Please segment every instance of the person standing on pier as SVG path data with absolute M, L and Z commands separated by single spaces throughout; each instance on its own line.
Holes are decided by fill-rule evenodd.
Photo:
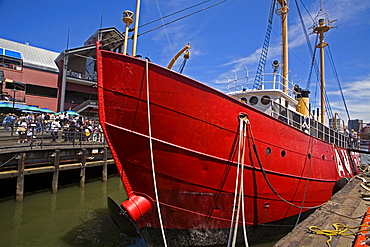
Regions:
M 15 118 L 11 115 L 13 114 L 8 114 L 5 119 L 4 122 L 5 120 L 5 130 L 8 131 L 10 126 L 11 129 L 13 129 L 14 123 Z
M 26 135 L 27 127 L 28 127 L 26 121 L 26 119 L 21 119 L 19 123 L 18 124 L 17 133 L 18 131 L 19 138 L 18 143 L 23 143 L 28 142 L 27 137 L 27 133 Z
M 59 121 L 60 120 L 55 118 L 51 123 L 50 128 L 52 139 L 51 143 L 52 142 L 56 142 L 56 140 L 58 137 L 58 132 L 60 128 L 61 130 L 61 126 L 59 122 Z

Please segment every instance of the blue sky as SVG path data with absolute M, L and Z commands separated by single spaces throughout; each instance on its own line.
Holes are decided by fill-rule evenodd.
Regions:
M 174 55 L 187 43 L 191 44 L 191 56 L 184 70 L 184 74 L 225 92 L 227 87 L 226 77 L 234 78 L 234 70 L 241 78 L 245 73 L 246 66 L 250 74 L 255 74 L 266 30 L 270 4 L 270 0 L 228 0 L 216 6 L 139 37 L 137 53 L 150 58 L 152 62 L 166 66 Z M 0 0 L 3 21 L 0 27 L 0 37 L 22 43 L 28 42 L 30 45 L 58 52 L 67 48 L 68 28 L 70 31 L 69 48 L 78 47 L 100 27 L 114 27 L 123 32 L 125 27 L 122 21 L 122 11 L 127 10 L 135 11 L 136 0 L 115 1 L 111 0 L 80 0 L 76 1 L 66 0 L 47 0 L 28 1 Z M 330 49 L 348 108 L 351 119 L 362 119 L 366 122 L 370 122 L 370 71 L 368 62 L 370 55 L 370 0 L 323 0 L 323 7 L 331 20 L 339 20 L 332 24 L 337 27 L 329 31 L 325 37 L 325 42 L 329 43 Z M 290 0 L 289 23 L 289 39 L 290 47 L 289 52 L 290 78 L 294 77 L 294 81 L 299 81 L 300 86 L 305 89 L 310 67 L 310 56 L 295 5 L 295 0 Z M 204 1 L 206 0 L 142 0 L 142 8 L 139 24 L 143 24 Z M 347 118 L 332 68 L 327 60 L 326 78 L 327 92 L 333 112 L 337 111 L 343 119 Z M 275 15 L 267 61 L 266 72 L 270 70 L 271 61 L 280 58 L 279 16 Z M 312 21 L 306 10 L 306 8 L 313 19 L 319 11 L 319 0 L 297 0 L 304 18 L 306 28 L 312 26 Z M 222 0 L 210 0 L 205 4 L 165 19 L 165 23 L 220 1 Z M 318 102 L 318 96 L 315 75 L 310 82 L 311 102 Z M 139 29 L 139 34 L 163 24 L 159 21 Z M 315 35 L 310 35 L 311 44 Z

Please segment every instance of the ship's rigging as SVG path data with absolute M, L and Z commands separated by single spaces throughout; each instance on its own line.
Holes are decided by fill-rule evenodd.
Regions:
M 313 69 L 316 73 L 317 81 L 321 88 L 321 122 L 324 122 L 324 117 L 326 113 L 330 119 L 334 117 L 324 85 L 324 74 L 321 74 L 319 67 L 316 62 L 316 49 L 319 49 L 321 45 L 322 47 L 329 46 L 323 42 L 324 33 L 319 34 L 318 30 L 323 29 L 319 27 L 319 21 L 325 21 L 325 32 L 332 28 L 331 23 L 334 21 L 329 21 L 327 13 L 323 9 L 323 1 L 320 0 L 320 10 L 315 18 L 312 17 L 302 1 L 301 2 L 307 12 L 307 14 L 315 24 L 312 28 L 317 35 L 314 44 L 318 44 L 315 48 L 312 48 L 300 9 L 299 5 L 297 0 L 295 0 L 295 3 L 298 13 L 309 51 L 311 55 L 311 65 L 305 89 L 309 91 Z M 272 0 L 269 15 L 267 28 L 261 52 L 254 83 L 253 88 L 257 90 L 261 88 L 263 81 L 263 76 L 264 74 L 270 40 L 272 29 L 272 22 L 277 3 L 280 4 L 283 8 L 286 1 L 279 0 L 279 2 Z M 347 117 L 350 118 L 347 106 L 344 97 L 342 87 L 341 87 L 338 75 L 336 71 L 332 56 L 328 47 L 329 54 L 328 55 L 329 61 L 339 88 L 344 105 Z M 321 37 L 321 44 L 317 43 Z M 321 54 L 323 60 L 323 48 Z M 323 64 L 321 69 L 323 72 Z M 314 114 L 310 117 L 315 117 Z M 283 57 L 288 55 L 286 53 Z M 288 73 L 284 72 L 282 73 L 286 74 Z
M 283 8 L 276 10 L 276 4 L 287 4 L 288 1 L 284 0 L 272 0 L 269 13 L 268 24 L 262 48 L 255 78 L 255 84 L 253 85 L 253 89 L 260 89 L 264 74 L 271 33 L 272 31 L 272 24 L 274 12 L 279 12 L 281 15 Z M 139 28 L 145 27 L 158 21 L 162 21 L 162 24 L 158 26 L 138 34 L 138 36 L 145 34 L 181 20 L 219 5 L 229 0 L 223 0 L 202 8 L 180 17 L 165 23 L 164 19 L 175 16 L 176 15 L 193 9 L 211 2 L 213 0 L 206 0 L 172 13 L 139 26 Z M 298 2 L 299 1 L 295 0 L 295 3 L 304 33 L 307 45 L 312 58 L 311 68 L 307 77 L 305 89 L 309 91 L 313 71 L 315 71 L 318 84 L 322 84 L 319 68 L 315 61 L 316 57 L 316 48 L 313 48 L 310 42 L 303 19 Z M 332 118 L 334 115 L 330 106 L 327 94 L 324 87 L 320 86 L 323 92 L 322 99 L 323 97 L 322 103 L 325 107 L 321 107 L 321 111 L 329 117 L 327 118 Z M 348 119 L 350 119 L 347 106 L 344 97 L 343 93 L 330 51 L 328 54 L 330 63 L 340 91 Z M 322 10 L 322 0 L 320 0 L 320 10 L 316 17 L 316 20 L 310 15 L 302 0 L 300 2 L 313 22 L 317 22 L 318 16 L 327 14 Z M 188 59 L 184 59 L 178 70 L 181 74 Z M 288 71 L 283 62 L 283 72 L 287 78 Z M 317 44 L 319 33 L 314 43 Z M 311 117 L 315 117 L 313 113 L 314 111 L 311 112 Z M 315 109 L 314 102 L 311 107 Z M 128 30 L 133 32 L 133 29 Z

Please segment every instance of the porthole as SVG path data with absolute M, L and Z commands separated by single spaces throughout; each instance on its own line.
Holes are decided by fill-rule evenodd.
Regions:
M 286 154 L 285 150 L 282 150 L 281 152 L 281 156 L 284 157 L 286 156 Z
M 271 100 L 272 99 L 268 96 L 266 95 L 262 97 L 261 102 L 263 105 L 266 105 L 270 104 Z
M 270 155 L 271 153 L 271 148 L 267 147 L 266 150 L 266 155 Z
M 258 98 L 256 96 L 252 96 L 250 99 L 250 104 L 252 105 L 256 105 L 258 102 Z
M 247 99 L 244 97 L 243 97 L 239 100 L 242 102 L 246 104 L 247 104 Z

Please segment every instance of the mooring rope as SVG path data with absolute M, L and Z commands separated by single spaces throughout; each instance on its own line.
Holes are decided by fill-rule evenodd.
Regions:
M 316 209 L 321 207 L 326 203 L 323 203 L 319 205 L 311 207 L 300 206 L 296 205 L 285 199 L 276 191 L 267 177 L 267 174 L 263 167 L 260 157 L 258 153 L 257 148 L 255 141 L 254 135 L 253 134 L 251 125 L 249 121 L 247 123 L 248 127 L 249 125 L 249 130 L 251 135 L 253 151 L 254 151 L 257 161 L 258 164 L 261 170 L 263 176 L 269 187 L 272 191 L 279 199 L 292 206 L 297 208 L 304 209 Z
M 328 237 L 328 239 L 326 243 L 328 247 L 332 247 L 331 242 L 333 238 L 333 236 L 348 236 L 355 235 L 364 231 L 368 231 L 368 228 L 370 225 L 366 224 L 358 225 L 360 226 L 350 227 L 345 225 L 341 223 L 335 223 L 331 225 L 334 227 L 334 230 L 326 230 L 316 226 L 310 226 L 309 229 L 312 233 L 314 233 L 318 235 L 324 235 Z M 362 227 L 366 227 L 365 229 L 355 230 L 357 231 L 352 231 L 352 229 L 357 229 Z M 349 231 L 349 233 L 346 232 Z
M 156 177 L 154 161 L 153 148 L 152 140 L 151 123 L 150 105 L 149 92 L 149 79 L 148 74 L 149 68 L 148 70 L 149 63 L 147 58 L 146 60 L 146 83 L 147 95 L 146 93 L 147 98 L 147 102 L 148 122 L 149 142 L 150 146 L 151 163 L 153 179 L 153 180 L 156 202 L 158 214 L 161 229 L 162 237 L 164 242 L 164 246 L 167 247 L 167 245 L 166 236 L 165 236 L 163 223 L 161 213 L 159 202 L 159 198 L 157 188 Z
M 232 213 L 232 218 L 231 223 L 228 243 L 228 247 L 233 246 L 231 247 L 235 247 L 238 228 L 239 219 L 240 211 L 240 204 L 242 208 L 243 232 L 244 240 L 246 247 L 248 247 L 248 241 L 247 237 L 245 217 L 244 204 L 244 171 L 243 173 L 244 165 L 245 149 L 246 137 L 247 129 L 245 128 L 247 119 L 245 118 L 240 118 L 239 129 L 239 134 L 238 157 L 238 161 L 236 177 L 235 186 L 234 199 L 233 206 L 234 204 L 234 209 Z M 235 216 L 235 206 L 238 205 L 236 215 L 236 219 Z M 238 196 L 238 202 L 236 205 L 236 199 Z M 240 187 L 239 184 L 239 176 L 240 178 Z M 234 217 L 236 222 L 234 224 Z M 237 192 L 239 187 L 239 193 Z

